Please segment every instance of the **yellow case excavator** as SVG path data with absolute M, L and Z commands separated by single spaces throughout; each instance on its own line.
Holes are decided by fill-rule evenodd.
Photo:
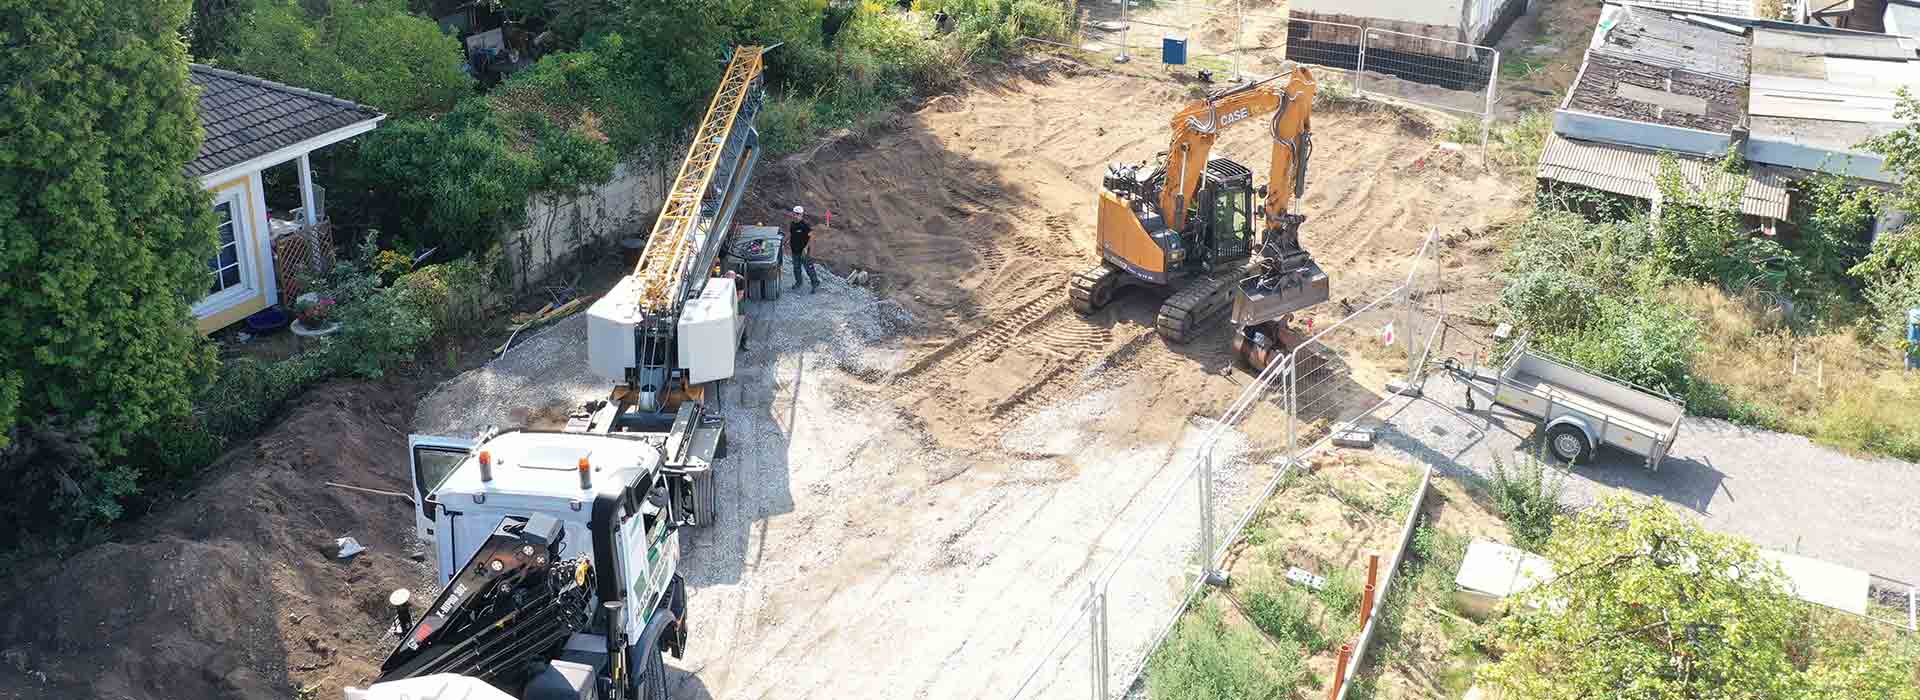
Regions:
M 1171 119 L 1172 143 L 1159 162 L 1108 165 L 1100 195 L 1096 244 L 1103 263 L 1076 276 L 1069 290 L 1074 308 L 1085 315 L 1106 306 L 1125 285 L 1171 290 L 1157 317 L 1157 330 L 1171 343 L 1188 343 L 1201 324 L 1232 305 L 1236 350 L 1242 359 L 1259 368 L 1298 337 L 1288 327 L 1292 313 L 1329 299 L 1328 278 L 1298 242 L 1298 230 L 1305 217 L 1289 210 L 1303 191 L 1311 146 L 1310 121 L 1316 85 L 1308 69 L 1296 66 L 1288 73 L 1218 91 L 1185 107 Z M 1253 187 L 1251 170 L 1232 159 L 1207 157 L 1221 130 L 1271 114 L 1271 186 Z M 1256 213 L 1251 201 L 1257 195 L 1263 201 Z

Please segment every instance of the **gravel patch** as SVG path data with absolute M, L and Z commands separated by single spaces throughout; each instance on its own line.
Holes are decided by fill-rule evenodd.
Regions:
M 1815 444 L 1803 436 L 1748 429 L 1716 419 L 1685 418 L 1672 453 L 1657 472 L 1644 468 L 1642 458 L 1613 450 L 1602 450 L 1594 463 L 1573 469 L 1566 478 L 1566 499 L 1576 507 L 1593 503 L 1603 494 L 1620 491 L 1664 499 L 1678 510 L 1698 517 L 1708 528 L 1748 538 L 1760 546 L 1849 566 L 1899 581 L 1920 583 L 1920 466 L 1898 460 L 1854 456 Z M 1502 408 L 1469 413 L 1460 409 L 1464 388 L 1456 379 L 1441 374 L 1427 379 L 1425 399 L 1396 399 L 1379 413 L 1389 424 L 1380 434 L 1382 448 L 1435 467 L 1437 472 L 1457 478 L 1486 478 L 1496 457 L 1509 463 L 1538 449 L 1535 424 Z

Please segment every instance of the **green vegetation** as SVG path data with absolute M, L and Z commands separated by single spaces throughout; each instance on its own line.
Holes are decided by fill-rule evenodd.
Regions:
M 188 307 L 208 290 L 207 259 L 214 249 L 210 198 L 182 172 L 201 145 L 183 45 L 173 31 L 188 18 L 187 0 L 138 2 L 6 0 L 0 3 L 0 75 L 6 75 L 0 116 L 0 264 L 0 416 L 0 473 L 10 486 L 1 521 L 11 533 L 28 526 L 54 530 L 116 518 L 121 498 L 136 491 L 149 468 L 125 458 L 141 449 L 148 435 L 188 416 L 192 393 L 214 367 L 212 349 L 193 332 Z
M 1529 457 L 1510 467 L 1497 456 L 1491 466 L 1492 476 L 1488 483 L 1493 509 L 1506 523 L 1515 545 L 1528 551 L 1537 551 L 1545 547 L 1551 537 L 1555 520 L 1568 511 L 1561 499 L 1564 488 L 1564 479 L 1541 460 Z
M 1658 176 L 1663 204 L 1656 218 L 1610 196 L 1548 191 L 1532 217 L 1509 228 L 1501 311 L 1543 349 L 1599 372 L 1682 397 L 1692 413 L 1805 434 L 1832 445 L 1915 459 L 1920 451 L 1920 384 L 1899 371 L 1906 307 L 1920 300 L 1920 267 L 1907 257 L 1920 249 L 1920 237 L 1906 231 L 1882 237 L 1871 250 L 1862 242 L 1879 203 L 1872 191 L 1848 187 L 1836 177 L 1815 177 L 1794 193 L 1795 206 L 1779 237 L 1753 236 L 1737 212 L 1739 176 L 1692 183 L 1670 159 Z M 1729 157 L 1718 166 L 1736 176 L 1745 164 Z
M 1148 665 L 1147 685 L 1150 696 L 1159 700 L 1226 700 L 1244 698 L 1280 698 L 1291 692 L 1307 675 L 1299 648 L 1274 647 L 1261 640 L 1256 632 L 1227 623 L 1216 601 L 1204 599 L 1192 613 L 1183 617 L 1165 643 L 1155 652 Z
M 1615 497 L 1560 523 L 1544 553 L 1556 571 L 1555 578 L 1519 595 L 1489 641 L 1496 660 L 1478 670 L 1479 680 L 1512 696 L 1547 700 L 1598 697 L 1674 698 L 1920 698 L 1920 652 L 1911 639 L 1889 640 L 1857 626 L 1834 624 L 1791 597 L 1775 566 L 1759 557 L 1751 543 L 1709 532 L 1656 501 Z
M 273 363 L 244 358 L 226 363 L 219 377 L 195 403 L 200 408 L 192 418 L 175 426 L 176 435 L 187 435 L 201 453 L 201 461 L 186 460 L 191 469 L 211 462 L 222 446 L 250 437 L 266 427 L 288 401 L 318 382 L 335 377 L 380 378 L 393 369 L 412 362 L 433 340 L 481 330 L 499 303 L 500 261 L 497 248 L 484 257 L 468 257 L 411 271 L 383 270 L 376 262 L 383 254 L 368 241 L 352 259 L 339 261 L 326 275 L 307 284 L 321 297 L 337 300 L 340 309 L 333 316 L 342 329 L 318 347 Z
M 293 0 L 254 0 L 242 11 L 230 10 L 241 17 L 225 33 L 219 56 L 225 68 L 298 86 L 314 88 L 393 114 L 435 113 L 447 110 L 472 91 L 474 81 L 463 72 L 464 50 L 459 39 L 442 33 L 433 20 L 408 13 L 403 0 L 366 0 L 319 3 L 326 9 L 315 14 Z

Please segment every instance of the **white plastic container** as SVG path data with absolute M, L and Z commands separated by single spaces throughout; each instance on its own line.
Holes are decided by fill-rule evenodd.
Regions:
M 678 323 L 678 360 L 686 371 L 688 384 L 699 384 L 732 377 L 735 369 L 735 352 L 739 342 L 741 326 L 737 310 L 736 289 L 733 278 L 709 278 L 700 296 L 685 302 Z

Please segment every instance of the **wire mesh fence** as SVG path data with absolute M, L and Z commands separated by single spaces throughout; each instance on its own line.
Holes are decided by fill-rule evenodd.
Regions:
M 1369 28 L 1364 31 L 1359 67 L 1362 91 L 1459 113 L 1484 116 L 1491 113 L 1500 52 L 1489 47 L 1387 30 Z
M 1395 374 L 1418 362 L 1439 320 L 1425 315 L 1445 311 L 1420 300 L 1437 298 L 1441 272 L 1434 231 L 1410 263 L 1407 280 L 1316 331 L 1296 349 L 1262 369 L 1218 419 L 1189 419 L 1153 492 L 1120 508 L 1110 532 L 1094 543 L 1088 558 L 1086 589 L 1067 606 L 1052 645 L 1044 650 L 1013 697 L 1021 699 L 1137 696 L 1155 653 L 1208 582 L 1219 578 L 1231 546 L 1294 469 L 1329 445 L 1336 431 L 1374 416 L 1393 398 L 1380 391 L 1375 377 L 1359 369 L 1386 367 Z M 1420 329 L 1401 340 L 1393 326 Z
M 1324 94 L 1389 100 L 1436 109 L 1481 122 L 1482 154 L 1498 90 L 1500 52 L 1491 47 L 1353 24 L 1301 18 L 1282 13 L 1249 11 L 1245 5 L 1231 1 L 1157 2 L 1150 0 L 1082 0 L 1075 5 L 1071 37 L 1066 45 L 1119 61 L 1207 71 L 1221 82 L 1276 75 L 1293 63 L 1314 66 Z

